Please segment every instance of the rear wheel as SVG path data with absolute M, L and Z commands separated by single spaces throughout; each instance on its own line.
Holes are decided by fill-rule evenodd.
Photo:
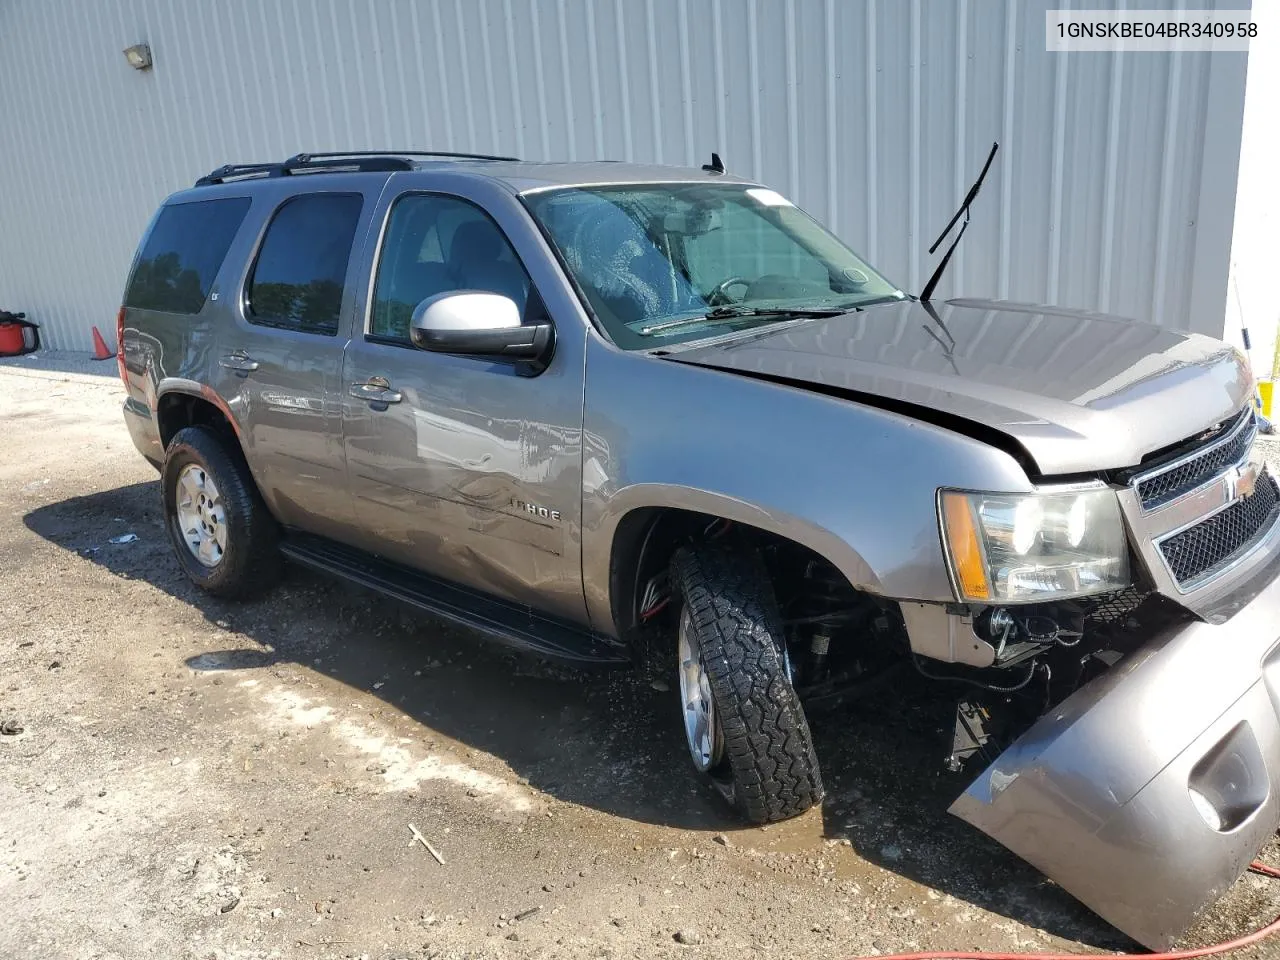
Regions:
M 229 598 L 242 598 L 257 594 L 276 581 L 280 565 L 276 525 L 260 496 L 239 450 L 229 450 L 218 435 L 206 427 L 195 426 L 181 429 L 169 443 L 161 477 L 165 525 L 178 560 L 189 577 L 206 592 Z
M 760 558 L 753 552 L 719 546 L 700 546 L 678 550 L 672 561 L 671 581 L 680 597 L 677 643 L 678 680 L 687 746 L 694 763 L 741 816 L 755 824 L 795 817 L 822 800 L 823 788 L 810 730 L 788 674 L 780 615 L 772 586 Z

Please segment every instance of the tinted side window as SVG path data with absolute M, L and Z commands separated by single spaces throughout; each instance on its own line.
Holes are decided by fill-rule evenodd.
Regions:
M 346 273 L 363 201 L 362 195 L 326 193 L 300 196 L 288 200 L 276 211 L 268 227 L 250 278 L 248 297 L 249 319 L 256 323 L 328 335 L 337 334 Z
M 162 209 L 146 242 L 127 288 L 125 303 L 127 307 L 193 315 L 203 308 L 211 286 L 250 204 L 249 198 L 222 198 L 166 206 Z
M 499 227 L 485 212 L 470 202 L 447 196 L 411 194 L 398 199 L 392 209 L 378 265 L 370 330 L 372 335 L 408 341 L 410 317 L 417 304 L 430 296 L 455 290 L 479 290 L 503 294 L 514 300 L 523 317 L 529 297 L 530 281 L 518 257 Z

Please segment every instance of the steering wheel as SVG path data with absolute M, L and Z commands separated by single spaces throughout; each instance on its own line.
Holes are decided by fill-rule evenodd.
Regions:
M 735 299 L 727 293 L 731 287 L 738 286 L 749 287 L 752 281 L 739 276 L 734 276 L 726 279 L 715 286 L 707 295 L 707 301 L 709 305 L 714 306 L 725 305 L 740 302 L 742 298 Z M 743 295 L 745 298 L 746 290 Z

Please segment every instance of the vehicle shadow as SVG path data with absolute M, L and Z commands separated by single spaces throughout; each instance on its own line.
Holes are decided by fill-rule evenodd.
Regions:
M 209 649 L 186 660 L 198 670 L 251 670 L 289 663 L 303 666 L 373 695 L 435 733 L 503 759 L 518 776 L 554 798 L 646 824 L 729 835 L 733 843 L 818 856 L 811 833 L 791 833 L 781 824 L 766 840 L 741 828 L 685 761 L 678 709 L 663 680 L 631 672 L 564 669 L 486 642 L 483 638 L 364 590 L 291 567 L 271 595 L 251 602 L 225 602 L 195 589 L 174 560 L 161 524 L 157 483 L 134 484 L 38 507 L 23 518 L 30 531 L 124 578 L 145 581 L 199 610 L 206 620 L 249 637 L 259 649 Z M 1103 948 L 1124 949 L 1132 944 L 1028 865 L 945 811 L 969 778 L 944 773 L 941 763 L 951 704 L 908 678 L 853 708 L 814 718 L 813 727 L 828 786 L 822 814 L 824 840 L 846 841 L 861 857 L 901 877 L 1047 932 Z M 138 541 L 112 545 L 107 538 L 120 530 L 119 517 L 126 517 Z

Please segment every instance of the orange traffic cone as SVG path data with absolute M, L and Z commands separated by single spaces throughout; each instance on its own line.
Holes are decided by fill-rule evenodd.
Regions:
M 104 360 L 113 358 L 117 355 L 109 350 L 104 339 L 96 326 L 92 326 L 92 331 L 94 346 L 94 360 Z

